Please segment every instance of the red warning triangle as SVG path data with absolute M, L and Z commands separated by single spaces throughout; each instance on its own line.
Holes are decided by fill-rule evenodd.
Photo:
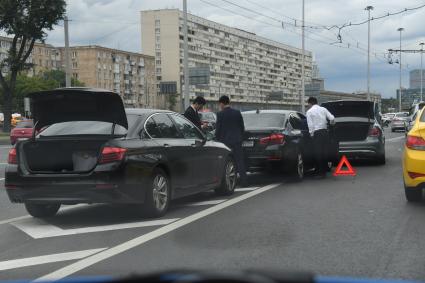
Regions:
M 356 171 L 355 170 L 351 165 L 345 155 L 343 155 L 340 161 L 333 174 L 335 176 L 341 176 L 339 175 L 346 176 L 354 176 L 356 175 Z M 341 170 L 344 165 L 348 168 L 345 170 Z

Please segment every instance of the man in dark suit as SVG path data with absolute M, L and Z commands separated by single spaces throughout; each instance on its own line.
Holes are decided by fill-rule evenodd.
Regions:
M 203 97 L 199 96 L 197 97 L 196 97 L 192 104 L 187 108 L 184 114 L 185 117 L 201 130 L 203 129 L 203 128 L 198 112 L 199 111 L 203 108 L 206 103 L 205 99 Z
M 245 130 L 243 118 L 240 111 L 234 109 L 230 107 L 230 101 L 229 97 L 224 95 L 220 97 L 219 101 L 219 105 L 221 110 L 217 115 L 216 130 L 216 139 L 223 143 L 231 149 L 233 153 L 235 159 L 237 170 L 240 176 L 241 186 L 246 186 L 247 184 L 246 171 L 244 161 L 244 157 L 242 149 L 242 143 Z

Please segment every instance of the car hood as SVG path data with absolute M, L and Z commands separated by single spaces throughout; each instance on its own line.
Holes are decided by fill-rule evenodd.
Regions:
M 124 106 L 121 98 L 118 94 L 106 90 L 98 89 L 72 88 L 63 88 L 53 90 L 34 93 L 29 95 L 32 114 L 36 130 L 55 123 L 74 121 L 98 121 L 114 123 L 122 126 L 128 129 L 128 124 Z
M 342 100 L 340 101 L 335 101 L 322 103 L 322 106 L 328 109 L 336 118 L 343 117 L 361 117 L 370 119 L 374 119 L 374 102 L 368 101 L 356 101 Z

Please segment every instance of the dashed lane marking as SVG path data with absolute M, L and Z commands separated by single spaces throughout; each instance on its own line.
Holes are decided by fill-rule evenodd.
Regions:
M 102 261 L 129 250 L 164 235 L 198 220 L 206 217 L 219 211 L 243 201 L 268 191 L 280 185 L 280 183 L 276 184 L 271 184 L 239 196 L 233 198 L 198 212 L 155 230 L 132 239 L 88 257 L 77 261 L 71 264 L 39 278 L 35 280 L 36 282 L 58 280 L 66 277 L 77 272 Z
M 32 257 L 18 259 L 3 261 L 0 262 L 0 271 L 17 268 L 19 268 L 50 263 L 63 261 L 76 260 L 84 258 L 105 250 L 107 248 L 101 248 L 99 249 L 93 249 L 78 251 L 61 253 Z
M 397 137 L 386 139 L 386 142 L 391 142 L 403 139 L 406 137 L 404 136 L 401 136 Z
M 260 187 L 249 187 L 245 188 L 241 188 L 235 189 L 235 192 L 241 192 L 252 191 L 257 189 Z

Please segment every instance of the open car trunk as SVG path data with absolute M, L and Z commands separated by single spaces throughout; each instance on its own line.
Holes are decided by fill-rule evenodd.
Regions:
M 358 141 L 365 140 L 367 137 L 372 123 L 365 119 L 357 118 L 353 118 L 349 119 L 342 119 L 336 118 L 335 121 L 336 122 L 334 128 L 335 139 L 338 141 Z
M 374 112 L 375 107 L 374 102 L 362 100 L 343 100 L 339 101 L 334 101 L 323 103 L 322 106 L 328 109 L 335 117 L 334 135 L 337 141 L 359 141 L 364 140 L 367 138 L 369 131 L 375 120 L 375 116 Z
M 103 144 L 108 140 L 104 138 L 103 139 L 71 140 L 65 140 L 51 139 L 47 140 L 39 139 L 35 141 L 29 140 L 22 144 L 21 149 L 21 153 L 26 162 L 26 166 L 29 171 L 33 173 L 81 173 L 91 171 L 97 165 Z

